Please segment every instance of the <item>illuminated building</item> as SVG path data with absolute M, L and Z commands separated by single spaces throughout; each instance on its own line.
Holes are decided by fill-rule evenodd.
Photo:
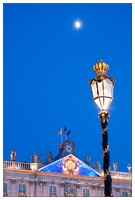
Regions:
M 75 147 L 74 143 L 70 137 L 59 145 L 59 152 L 57 156 L 53 158 L 50 151 L 46 154 L 47 158 L 44 163 L 41 158 L 36 151 L 34 155 L 35 156 L 31 156 L 32 162 L 16 162 L 16 152 L 14 149 L 11 153 L 10 157 L 11 156 L 10 160 L 3 160 L 3 196 L 31 196 L 29 197 L 38 196 L 63 196 L 76 196 L 80 197 L 87 196 L 104 196 L 104 181 L 103 170 L 100 169 L 100 165 L 98 161 L 95 164 L 93 169 L 90 164 L 90 160 L 89 156 L 86 156 L 84 162 L 77 157 L 75 153 Z M 132 166 L 128 165 L 128 172 L 119 172 L 117 169 L 117 163 L 114 162 L 113 165 L 114 169 L 110 172 L 112 179 L 112 188 L 113 196 L 132 196 L 132 180 L 131 167 Z

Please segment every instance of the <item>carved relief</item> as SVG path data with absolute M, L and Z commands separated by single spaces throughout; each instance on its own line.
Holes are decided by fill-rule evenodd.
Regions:
M 42 185 L 45 186 L 47 185 L 47 182 L 46 181 L 42 181 Z
M 59 187 L 63 188 L 65 185 L 66 184 L 62 182 L 58 184 L 61 186 Z
M 33 186 L 34 185 L 34 181 L 32 180 L 30 180 L 29 183 L 30 186 Z
M 11 184 L 15 184 L 16 182 L 16 180 L 14 179 L 10 179 Z
M 74 184 L 66 184 L 64 190 L 64 196 L 67 197 L 76 197 L 77 196 L 76 187 Z
M 77 190 L 78 189 L 82 188 L 81 187 L 81 186 L 78 182 L 76 185 Z

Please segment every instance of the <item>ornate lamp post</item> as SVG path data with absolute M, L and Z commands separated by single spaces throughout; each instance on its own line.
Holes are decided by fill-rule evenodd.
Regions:
M 110 154 L 108 140 L 108 131 L 107 133 L 108 118 L 110 117 L 107 111 L 108 108 L 110 104 L 113 99 L 113 90 L 115 81 L 114 77 L 110 77 L 105 73 L 108 71 L 109 67 L 106 63 L 101 60 L 99 60 L 93 67 L 93 68 L 96 73 L 96 77 L 93 79 L 89 80 L 89 83 L 92 91 L 93 97 L 93 99 L 100 109 L 101 112 L 100 112 L 98 117 L 101 119 L 102 135 L 102 140 L 103 156 L 103 160 L 104 180 L 104 192 L 105 196 L 112 196 L 112 181 L 110 173 Z

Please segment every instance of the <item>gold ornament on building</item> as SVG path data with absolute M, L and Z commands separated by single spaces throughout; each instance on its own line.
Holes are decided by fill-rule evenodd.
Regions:
M 99 60 L 93 67 L 94 71 L 97 73 L 106 73 L 109 69 L 109 68 L 108 64 L 104 62 L 101 60 Z

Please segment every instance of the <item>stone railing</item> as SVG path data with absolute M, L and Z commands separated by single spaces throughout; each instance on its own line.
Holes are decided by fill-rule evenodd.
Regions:
M 127 179 L 130 180 L 128 179 L 132 180 L 132 173 L 124 172 L 114 171 L 110 171 L 110 174 L 112 178 L 125 179 Z M 104 172 L 103 169 L 100 173 L 102 177 L 104 176 Z
M 30 163 L 25 162 L 21 162 L 9 161 L 3 161 L 3 167 L 5 168 L 9 168 L 20 169 L 18 168 L 29 170 L 30 168 Z
M 130 174 L 127 172 L 121 172 L 115 171 L 117 172 L 111 171 L 111 173 L 110 173 L 112 177 L 123 178 L 127 178 L 128 180 L 130 176 L 131 179 L 132 175 L 130 172 Z
M 3 161 L 3 167 L 12 167 L 12 161 Z

